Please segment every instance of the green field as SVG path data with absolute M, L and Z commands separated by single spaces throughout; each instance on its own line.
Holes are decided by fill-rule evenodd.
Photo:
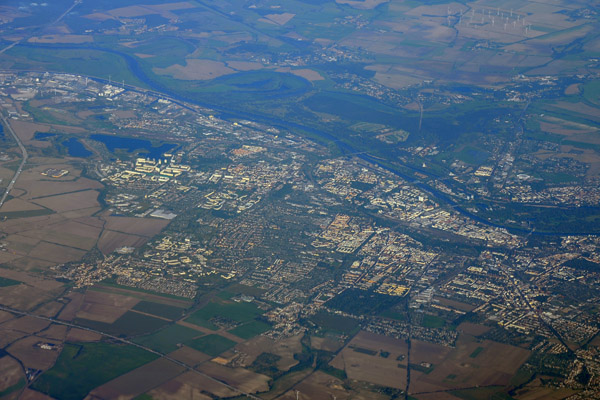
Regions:
M 221 300 L 221 301 L 214 301 L 210 303 L 203 308 L 195 312 L 185 320 L 188 322 L 214 330 L 217 328 L 209 321 L 213 318 L 217 317 L 226 318 L 241 323 L 251 321 L 257 316 L 262 314 L 262 311 L 258 307 L 251 303 L 237 302 Z
M 163 353 L 170 353 L 178 348 L 178 344 L 187 342 L 198 336 L 202 335 L 202 333 L 190 328 L 179 325 L 173 324 L 152 334 L 136 338 L 133 341 L 137 343 L 148 347 Z
M 377 355 L 377 351 L 372 350 L 360 347 L 353 346 L 349 346 L 352 350 L 356 352 L 373 356 Z
M 0 398 L 1 398 L 17 391 L 21 389 L 26 385 L 26 382 L 25 378 L 21 378 L 17 383 L 1 391 L 0 392 Z
M 535 175 L 539 175 L 543 179 L 548 182 L 553 183 L 564 183 L 576 181 L 579 179 L 575 176 L 567 173 L 561 172 L 540 172 Z
M 16 60 L 22 63 L 24 69 L 40 69 L 52 71 L 81 74 L 106 79 L 110 77 L 116 82 L 124 81 L 128 84 L 132 84 L 141 87 L 147 86 L 131 73 L 125 60 L 120 56 L 97 49 L 89 48 L 77 48 L 77 46 L 65 46 L 41 45 L 39 46 L 15 46 L 7 52 Z
M 178 318 L 182 316 L 183 312 L 182 308 L 164 304 L 154 302 L 146 301 L 141 301 L 133 307 L 133 311 L 134 310 L 150 314 L 169 319 L 173 320 Z
M 464 400 L 509 400 L 513 398 L 505 393 L 503 388 L 498 386 L 494 386 L 492 387 L 485 387 L 459 390 L 451 391 L 450 394 Z
M 411 369 L 417 371 L 427 374 L 431 373 L 435 367 L 436 366 L 432 365 L 429 367 L 422 366 L 419 364 L 412 364 L 411 362 L 410 367 Z M 400 367 L 401 363 L 397 366 Z
M 455 154 L 456 158 L 466 163 L 470 164 L 479 165 L 486 161 L 490 155 L 490 153 L 486 151 L 470 146 L 465 146 L 463 149 Z
M 198 318 L 194 318 L 190 317 L 185 320 L 185 321 L 201 327 L 209 329 L 215 331 L 219 329 L 220 328 L 216 325 L 207 320 L 202 319 Z
M 51 210 L 46 208 L 42 209 L 22 211 L 4 212 L 0 212 L 0 218 L 6 217 L 7 219 L 22 218 L 34 217 L 52 214 L 55 212 Z
M 386 128 L 386 126 L 381 124 L 362 122 L 359 122 L 349 127 L 351 129 L 357 132 L 364 132 L 368 133 L 377 132 L 381 131 Z
M 585 84 L 583 91 L 583 97 L 588 101 L 595 104 L 600 105 L 600 81 L 596 80 Z
M 117 335 L 132 336 L 148 333 L 156 330 L 168 323 L 167 321 L 131 311 L 128 311 L 112 324 L 79 318 L 75 320 L 75 322 L 82 325 L 99 331 Z
M 53 114 L 41 108 L 31 106 L 29 101 L 24 103 L 23 108 L 28 113 L 32 116 L 34 120 L 40 123 L 57 124 L 65 124 L 65 121 L 60 120 L 56 118 Z
M 255 372 L 274 377 L 280 372 L 277 366 L 277 362 L 282 358 L 278 355 L 266 352 L 263 352 L 255 359 L 251 366 L 251 367 Z
M 326 302 L 327 307 L 356 315 L 365 314 L 379 314 L 406 300 L 396 296 L 392 296 L 351 288 L 344 291 L 333 298 Z
M 191 101 L 206 101 L 206 97 L 210 96 L 212 104 L 230 109 L 246 109 L 256 107 L 256 100 L 265 96 L 275 96 L 282 99 L 302 93 L 310 88 L 310 83 L 304 79 L 288 73 L 282 73 L 271 71 L 245 71 L 223 76 L 207 81 L 186 81 L 173 78 L 167 75 L 156 75 L 149 69 L 145 72 L 151 77 L 153 81 L 165 87 L 169 87 Z
M 142 394 L 142 395 L 135 397 L 134 400 L 152 400 L 155 399 L 151 396 L 147 394 Z
M 345 333 L 350 333 L 358 329 L 359 324 L 357 320 L 348 317 L 336 315 L 321 311 L 317 313 L 312 317 L 310 319 L 311 321 L 319 326 L 323 329 L 336 332 Z
M 175 64 L 185 65 L 185 57 L 194 51 L 194 47 L 188 42 L 174 37 L 160 37 L 160 36 L 137 44 L 133 49 L 132 53 L 151 54 L 155 56 L 144 60 L 146 62 L 152 64 L 153 67 L 166 67 Z
M 0 277 L 0 287 L 4 287 L 18 285 L 22 283 L 19 281 L 7 278 Z
M 245 339 L 249 339 L 269 330 L 272 327 L 268 324 L 260 321 L 252 321 L 250 322 L 239 326 L 229 331 L 231 333 L 241 338 Z
M 483 347 L 477 347 L 470 355 L 469 357 L 472 358 L 476 358 L 484 349 Z
M 522 220 L 526 219 L 536 221 L 537 232 L 559 232 L 566 234 L 574 232 L 579 233 L 597 233 L 600 226 L 600 212 L 597 207 L 580 207 L 568 209 L 553 208 L 531 207 L 516 203 L 512 203 L 502 208 L 498 207 L 492 211 L 484 210 L 480 211 L 480 215 L 498 221 L 505 221 L 506 219 L 515 218 Z
M 423 319 L 421 325 L 428 328 L 441 328 L 445 326 L 445 321 L 444 319 L 437 316 L 427 314 L 423 314 Z
M 406 319 L 406 314 L 391 310 L 387 310 L 380 314 L 383 317 L 397 320 L 401 321 L 405 321 Z
M 54 367 L 42 374 L 33 384 L 32 388 L 47 394 L 57 399 L 66 400 L 76 400 L 84 398 L 90 390 L 151 361 L 157 358 L 157 356 L 135 347 L 127 345 L 118 345 L 99 342 L 101 343 L 66 344 L 63 349 Z
M 186 343 L 186 345 L 211 356 L 217 356 L 226 350 L 232 347 L 237 343 L 221 336 L 214 334 L 210 335 L 204 336 L 193 340 Z
M 215 296 L 223 300 L 228 300 L 235 296 L 235 293 L 233 293 L 227 290 L 224 290 L 220 292 Z
M 315 94 L 304 101 L 305 105 L 312 110 L 318 112 L 336 115 L 347 121 L 357 121 L 375 124 L 382 124 L 403 129 L 407 124 L 405 117 L 393 108 L 377 101 L 371 97 L 328 92 Z M 353 126 L 358 126 L 354 123 Z

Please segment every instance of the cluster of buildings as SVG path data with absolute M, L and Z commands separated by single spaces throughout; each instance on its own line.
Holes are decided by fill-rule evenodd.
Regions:
M 364 206 L 366 210 L 375 210 L 379 215 L 412 224 L 420 227 L 436 229 L 465 237 L 466 239 L 479 241 L 490 246 L 505 246 L 511 248 L 520 244 L 521 240 L 518 236 L 511 234 L 502 228 L 486 225 L 470 219 L 453 210 L 442 207 L 427 193 L 421 189 L 404 181 L 381 168 L 368 168 L 357 161 L 345 159 L 335 159 L 319 164 L 315 174 L 320 178 L 319 182 L 324 189 L 338 196 L 351 203 Z
M 430 328 L 415 326 L 406 322 L 402 322 L 388 319 L 373 319 L 363 326 L 366 331 L 393 337 L 399 339 L 406 339 L 410 337 L 417 338 L 422 341 L 438 344 L 449 347 L 453 347 L 459 334 L 455 331 L 446 329 Z
M 533 204 L 552 205 L 558 206 L 562 205 L 581 206 L 597 206 L 600 202 L 600 189 L 597 187 L 578 185 L 574 185 L 545 188 L 541 190 L 534 190 L 528 185 L 514 186 L 506 187 L 505 190 L 511 201 L 521 203 Z
M 489 339 L 510 341 L 512 337 L 537 338 L 529 344 L 533 351 L 561 354 L 572 352 L 588 368 L 600 371 L 594 360 L 596 346 L 585 346 L 599 334 L 598 306 L 600 242 L 595 236 L 565 237 L 555 242 L 530 245 L 527 238 L 476 221 L 441 203 L 423 188 L 352 156 L 329 157 L 324 149 L 299 137 L 248 121 L 225 121 L 211 115 L 210 111 L 185 109 L 169 101 L 131 90 L 117 91 L 75 76 L 34 74 L 19 84 L 57 92 L 57 107 L 67 103 L 77 89 L 88 96 L 106 107 L 120 106 L 109 120 L 120 134 L 149 134 L 151 139 L 178 143 L 178 149 L 154 159 L 131 152 L 112 153 L 100 146 L 94 156 L 82 161 L 106 186 L 102 199 L 113 214 L 172 220 L 172 224 L 140 248 L 123 248 L 98 259 L 52 267 L 54 276 L 72 281 L 77 288 L 109 280 L 119 284 L 194 299 L 201 289 L 215 285 L 226 286 L 234 283 L 253 289 L 253 300 L 272 307 L 264 314 L 274 328 L 264 334 L 276 338 L 294 336 L 309 328 L 305 321 L 317 313 L 339 314 L 358 321 L 362 329 L 398 338 L 413 338 L 453 347 L 459 333 L 447 323 L 467 316 L 492 329 Z M 408 323 L 381 315 L 364 315 L 338 312 L 327 304 L 347 290 L 358 290 L 407 302 L 409 312 L 446 321 L 440 328 Z M 483 187 L 489 183 L 510 181 L 515 164 L 511 150 L 498 158 L 496 164 L 468 170 L 464 163 L 455 162 L 456 180 Z M 575 189 L 574 185 L 544 188 L 544 201 L 565 202 Z M 459 194 L 450 183 L 441 182 L 435 187 L 452 197 Z M 518 201 L 534 201 L 534 196 L 526 200 L 512 184 L 503 186 Z M 600 193 L 579 187 L 578 197 L 588 196 L 591 205 Z M 435 147 L 421 148 L 414 154 L 425 157 L 439 150 Z M 48 177 L 61 171 L 47 170 Z
M 116 252 L 95 262 L 68 264 L 63 264 L 51 267 L 57 278 L 67 279 L 73 282 L 75 288 L 91 286 L 97 283 L 107 281 L 113 281 L 118 284 L 191 299 L 195 298 L 198 290 L 197 279 L 208 274 L 197 264 L 181 255 L 174 263 L 171 254 L 161 257 L 149 257 L 149 259 L 140 259 L 127 255 L 122 255 Z

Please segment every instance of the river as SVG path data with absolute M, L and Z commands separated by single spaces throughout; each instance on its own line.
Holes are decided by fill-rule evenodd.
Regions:
M 232 118 L 245 119 L 264 123 L 280 129 L 296 132 L 299 130 L 308 132 L 326 141 L 335 143 L 343 154 L 352 155 L 386 170 L 407 181 L 418 188 L 427 192 L 440 201 L 448 205 L 461 214 L 477 222 L 496 228 L 503 228 L 512 233 L 524 235 L 558 236 L 575 235 L 598 235 L 597 233 L 581 232 L 542 232 L 503 225 L 490 221 L 471 212 L 461 206 L 449 196 L 425 183 L 394 168 L 384 164 L 379 160 L 363 151 L 357 149 L 326 132 L 317 129 L 263 114 L 251 113 L 239 110 L 226 109 L 221 106 L 205 102 L 174 91 L 155 81 L 148 76 L 134 57 L 128 54 L 116 50 L 90 46 L 62 45 L 43 45 L 27 43 L 21 43 L 17 46 L 36 48 L 57 49 L 85 49 L 105 52 L 119 56 L 124 59 L 131 73 L 136 76 L 138 80 L 145 84 L 153 91 L 166 96 L 184 106 L 180 103 L 189 103 L 219 112 L 222 118 Z M 126 85 L 127 90 L 146 91 L 130 85 Z M 107 80 L 100 77 L 92 77 L 105 82 Z M 407 165 L 405 166 L 419 172 L 418 170 Z

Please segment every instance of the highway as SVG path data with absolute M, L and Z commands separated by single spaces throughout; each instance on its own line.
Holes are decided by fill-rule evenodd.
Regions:
M 20 175 L 28 158 L 28 153 L 20 139 L 15 133 L 12 128 L 7 119 L 3 116 L 1 116 L 3 122 L 8 130 L 11 134 L 18 145 L 22 153 L 22 160 L 19 166 L 10 182 L 7 187 L 5 192 L 0 200 L 0 210 L 9 194 Z
M 13 178 L 7 187 L 5 192 L 0 200 L 0 210 L 19 176 L 27 160 L 28 156 L 27 151 L 18 137 L 13 131 L 6 118 L 2 116 L 2 120 L 14 138 L 21 150 L 22 154 L 22 161 Z M 40 32 L 49 27 L 54 25 L 59 22 L 80 3 L 83 1 L 81 0 L 75 0 L 73 4 L 55 20 L 47 25 L 40 29 Z M 38 33 L 38 31 L 34 31 L 29 35 L 18 40 L 1 49 L 0 50 L 0 54 L 1 54 L 7 51 Z

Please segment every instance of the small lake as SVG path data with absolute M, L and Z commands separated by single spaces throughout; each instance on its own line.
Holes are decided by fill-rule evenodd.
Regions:
M 57 134 L 56 133 L 44 132 L 35 132 L 34 137 L 35 140 L 45 140 L 49 138 L 57 136 Z
M 67 147 L 68 152 L 69 156 L 76 157 L 86 158 L 92 155 L 93 153 L 87 149 L 85 147 L 77 138 L 71 138 L 61 143 Z
M 163 143 L 155 148 L 149 140 L 134 138 L 122 137 L 100 134 L 94 134 L 89 137 L 104 144 L 105 144 L 108 150 L 113 153 L 118 149 L 127 151 L 129 153 L 139 151 L 140 155 L 152 159 L 158 159 L 162 157 L 164 153 L 165 153 L 177 146 L 175 144 Z

